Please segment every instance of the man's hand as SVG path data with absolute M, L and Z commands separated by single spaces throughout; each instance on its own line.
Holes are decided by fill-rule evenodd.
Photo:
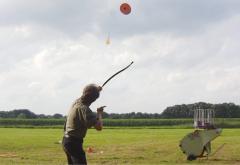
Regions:
M 106 106 L 102 106 L 98 108 L 97 109 L 97 113 L 98 113 L 102 114 L 104 109 Z
M 102 106 L 98 108 L 97 109 L 97 122 L 95 126 L 94 126 L 96 130 L 101 131 L 103 126 L 102 118 L 102 114 L 104 109 L 106 106 Z
M 101 86 L 98 86 L 98 90 L 99 92 L 103 89 L 102 88 Z

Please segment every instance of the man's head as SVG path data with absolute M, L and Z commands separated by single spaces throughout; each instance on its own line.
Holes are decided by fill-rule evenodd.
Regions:
M 95 84 L 90 84 L 86 86 L 83 90 L 82 96 L 81 97 L 84 102 L 88 104 L 91 104 L 93 102 L 99 97 L 100 93 L 100 92 L 102 89 L 101 87 Z

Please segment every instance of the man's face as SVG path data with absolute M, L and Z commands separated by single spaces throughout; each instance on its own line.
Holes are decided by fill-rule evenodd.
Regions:
M 89 84 L 91 85 L 86 86 L 83 92 L 83 97 L 88 101 L 86 102 L 92 103 L 99 98 L 100 94 L 100 91 L 103 89 L 101 88 L 103 87 L 92 84 Z
M 96 101 L 100 96 L 100 92 L 98 92 L 96 96 L 95 94 L 95 98 L 94 101 Z
M 95 95 L 95 98 L 93 102 L 97 100 L 100 96 L 100 91 L 101 93 L 102 87 L 100 86 L 97 87 L 98 93 L 93 94 Z

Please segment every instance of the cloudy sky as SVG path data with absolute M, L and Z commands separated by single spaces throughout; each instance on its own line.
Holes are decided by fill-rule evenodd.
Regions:
M 203 0 L 199 1 L 191 0 L 111 0 L 29 0 L 0 0 L 0 110 L 9 110 L 23 108 L 27 108 L 36 113 L 52 114 L 57 113 L 66 114 L 73 101 L 80 96 L 84 86 L 89 83 L 101 84 L 110 76 L 133 61 L 135 62 L 130 68 L 116 77 L 106 85 L 99 99 L 91 106 L 93 110 L 98 106 L 107 105 L 106 112 L 113 113 L 139 112 L 158 113 L 162 112 L 167 106 L 192 103 L 202 101 L 212 103 L 234 102 L 240 104 L 240 24 L 240 0 Z M 131 14 L 123 15 L 119 10 L 119 5 L 124 2 L 128 2 L 132 8 Z M 106 38 L 110 36 L 110 44 L 106 46 Z

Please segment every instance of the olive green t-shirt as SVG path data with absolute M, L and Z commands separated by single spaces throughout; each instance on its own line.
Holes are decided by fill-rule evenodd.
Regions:
M 86 136 L 87 130 L 89 128 L 95 125 L 97 121 L 96 116 L 88 106 L 84 105 L 81 101 L 81 99 L 77 99 L 73 104 L 70 109 L 67 116 L 66 126 L 65 131 L 65 135 L 71 136 L 82 139 Z

